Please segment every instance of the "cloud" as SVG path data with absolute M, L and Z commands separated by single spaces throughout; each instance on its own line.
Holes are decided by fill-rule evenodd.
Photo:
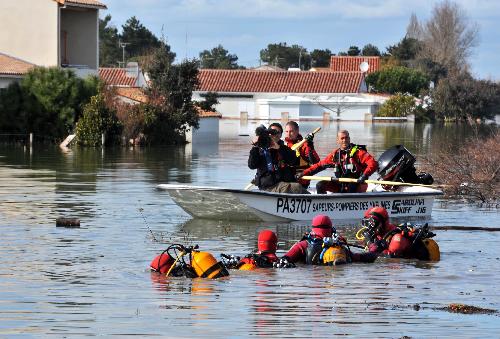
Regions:
M 107 4 L 110 9 L 114 7 L 122 9 L 129 8 L 129 12 L 133 13 L 137 11 L 155 13 L 173 18 L 197 18 L 209 20 L 216 18 L 242 18 L 265 19 L 307 19 L 324 18 L 350 19 L 361 18 L 386 18 L 396 16 L 407 15 L 408 9 L 407 2 L 399 0 L 366 0 L 360 1 L 338 0 L 238 0 L 146 0 L 139 1 L 135 0 L 107 0 Z

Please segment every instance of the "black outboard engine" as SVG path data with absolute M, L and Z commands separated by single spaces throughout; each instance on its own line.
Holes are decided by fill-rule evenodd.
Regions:
M 422 184 L 431 185 L 434 181 L 430 174 L 423 172 L 417 175 L 414 165 L 416 160 L 414 155 L 409 152 L 403 145 L 396 145 L 385 151 L 378 159 L 378 172 L 383 181 L 397 181 L 409 183 Z

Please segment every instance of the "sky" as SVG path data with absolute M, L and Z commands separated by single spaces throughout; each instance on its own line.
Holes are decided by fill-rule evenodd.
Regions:
M 296 44 L 303 46 L 310 52 L 315 49 L 329 49 L 336 54 L 341 51 L 346 51 L 353 44 L 360 48 L 369 43 L 378 47 L 383 53 L 388 46 L 396 44 L 404 37 L 411 14 L 415 13 L 420 23 L 425 21 L 430 17 L 433 7 L 440 1 L 432 0 L 227 0 L 101 0 L 109 8 L 100 12 L 101 18 L 110 13 L 112 17 L 111 23 L 121 31 L 121 27 L 131 16 L 136 16 L 142 24 L 159 37 L 164 36 L 179 60 L 186 58 L 198 58 L 201 51 L 213 48 L 220 44 L 230 53 L 238 56 L 238 64 L 248 67 L 258 66 L 260 50 L 266 48 L 268 44 L 285 42 L 289 45 Z M 478 78 L 500 81 L 500 57 L 500 0 L 455 0 L 471 23 L 476 23 L 479 28 L 478 43 L 469 59 L 472 74 Z

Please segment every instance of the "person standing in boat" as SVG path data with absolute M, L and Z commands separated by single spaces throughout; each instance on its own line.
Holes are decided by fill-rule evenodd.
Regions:
M 365 145 L 357 145 L 350 142 L 349 132 L 346 130 L 340 130 L 337 135 L 337 143 L 339 147 L 329 154 L 321 161 L 304 170 L 301 174 L 297 175 L 298 179 L 304 176 L 313 175 L 328 168 L 333 168 L 335 177 L 338 178 L 352 178 L 357 179 L 357 183 L 344 183 L 333 181 L 319 181 L 316 186 L 317 194 L 326 194 L 327 192 L 342 193 L 348 193 L 365 192 L 368 186 L 364 181 L 377 170 L 378 166 L 377 162 L 367 151 Z
M 253 183 L 260 188 L 259 189 L 271 192 L 301 194 L 310 194 L 301 184 L 297 182 L 294 174 L 293 167 L 298 165 L 298 159 L 293 151 L 285 145 L 279 142 L 278 130 L 272 128 L 268 129 L 262 125 L 256 129 L 256 137 L 253 142 L 253 146 L 250 152 L 248 160 L 248 168 L 257 170 Z
M 435 241 L 431 239 L 435 234 L 429 231 L 427 223 L 420 227 L 413 226 L 409 224 L 394 225 L 389 222 L 389 216 L 387 210 L 379 206 L 370 208 L 366 211 L 362 220 L 363 231 L 356 234 L 357 238 L 365 241 L 365 244 L 369 252 L 383 255 L 388 257 L 403 258 L 410 258 L 422 260 L 439 261 L 440 257 L 439 247 Z
M 379 254 L 370 252 L 360 253 L 351 252 L 347 245 L 346 239 L 337 234 L 330 218 L 325 215 L 318 215 L 313 218 L 312 223 L 311 231 L 305 235 L 301 240 L 292 246 L 288 252 L 275 263 L 275 267 L 282 268 L 294 267 L 294 264 L 299 262 L 307 264 L 318 265 L 337 265 L 355 262 L 373 262 Z
M 313 141 L 314 134 L 310 133 L 305 137 L 306 141 L 303 145 L 296 150 L 296 155 L 299 159 L 299 165 L 295 167 L 296 175 L 300 173 L 310 166 L 319 162 L 320 158 L 315 149 Z M 300 133 L 299 129 L 299 125 L 294 121 L 289 121 L 285 127 L 285 142 L 287 146 L 291 148 L 296 144 L 300 142 L 304 139 Z M 307 188 L 311 182 L 308 180 L 300 179 L 299 181 L 303 186 Z

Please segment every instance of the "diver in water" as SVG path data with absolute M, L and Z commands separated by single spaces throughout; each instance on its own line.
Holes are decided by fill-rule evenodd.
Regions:
M 222 254 L 223 262 L 227 268 L 245 270 L 251 270 L 257 268 L 266 268 L 273 267 L 273 265 L 278 259 L 276 253 L 278 240 L 277 235 L 272 231 L 268 230 L 264 230 L 259 233 L 258 238 L 257 250 L 254 252 L 249 254 L 242 258 L 230 255 Z
M 287 253 L 275 263 L 275 267 L 281 268 L 294 267 L 294 264 L 299 262 L 307 264 L 318 265 L 337 265 L 355 262 L 374 262 L 378 254 L 370 252 L 360 253 L 356 253 L 351 251 L 345 239 L 337 234 L 330 218 L 325 215 L 318 215 L 312 219 L 312 230 L 304 236 L 300 241 L 293 245 Z
M 391 257 L 406 258 L 413 258 L 421 260 L 439 261 L 440 257 L 439 245 L 431 238 L 436 235 L 429 230 L 427 224 L 419 227 L 407 223 L 396 226 L 389 222 L 389 216 L 387 210 L 382 207 L 378 206 L 369 209 L 366 211 L 362 220 L 362 229 L 357 233 L 356 237 L 361 240 L 364 240 L 369 252 L 380 254 Z

